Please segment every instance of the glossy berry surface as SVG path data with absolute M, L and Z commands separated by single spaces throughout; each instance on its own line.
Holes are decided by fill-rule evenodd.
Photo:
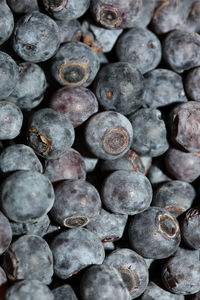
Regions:
M 5 252 L 7 248 L 8 248 L 12 240 L 12 230 L 9 221 L 5 215 L 0 211 L 0 255 Z

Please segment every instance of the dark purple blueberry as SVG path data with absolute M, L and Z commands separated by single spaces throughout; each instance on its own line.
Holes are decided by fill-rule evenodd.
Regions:
M 12 12 L 7 4 L 5 0 L 1 0 L 0 5 L 0 45 L 1 45 L 6 41 L 8 40 L 12 33 L 14 28 L 14 18 Z
M 21 144 L 13 144 L 3 149 L 3 150 L 0 155 L 0 171 L 5 174 L 6 173 L 12 172 L 20 170 L 28 170 L 37 171 L 41 173 L 43 173 L 43 167 L 40 161 L 33 150 L 33 149 L 28 146 Z
M 93 16 L 95 20 L 103 26 L 111 29 L 114 28 L 130 28 L 134 25 L 134 21 L 138 18 L 140 13 L 142 9 L 142 1 L 140 0 L 105 0 L 92 0 L 91 3 L 91 11 Z
M 56 182 L 61 180 L 76 179 L 85 179 L 86 177 L 86 168 L 84 160 L 80 153 L 75 150 L 71 148 L 63 154 L 58 158 L 53 160 L 50 160 L 46 162 L 45 170 L 44 174 L 49 178 L 51 182 Z
M 57 50 L 60 44 L 60 34 L 59 29 L 55 21 L 46 15 L 38 12 L 34 12 L 30 14 L 27 14 L 22 17 L 16 22 L 14 31 L 13 36 L 13 47 L 15 51 L 23 60 L 31 62 L 42 62 L 47 60 L 53 56 Z
M 99 69 L 100 65 L 99 59 L 97 55 L 90 47 L 83 43 L 79 42 L 70 42 L 62 44 L 54 57 L 52 61 L 51 70 L 52 75 L 56 80 L 59 84 L 69 86 L 82 86 L 86 87 L 90 85 L 94 79 Z
M 53 240 L 51 244 L 51 249 L 53 254 L 54 260 L 54 274 L 63 279 L 66 279 L 76 274 L 81 270 L 92 264 L 102 264 L 105 256 L 104 247 L 100 240 L 95 234 L 84 228 L 77 228 L 68 230 L 56 235 Z
M 94 91 L 100 104 L 105 110 L 109 110 L 116 111 L 124 115 L 128 115 L 134 112 L 139 108 L 140 108 L 143 102 L 143 97 L 145 89 L 143 77 L 139 71 L 132 64 L 125 62 L 118 62 L 116 63 L 108 64 L 103 67 L 100 71 L 96 77 Z
M 6 275 L 3 269 L 0 266 L 0 298 L 1 300 L 5 300 L 5 294 L 8 287 L 8 283 Z
M 128 231 L 129 235 L 129 239 L 131 246 L 135 251 L 141 255 L 146 258 L 163 259 L 168 257 L 172 255 L 176 250 L 180 244 L 181 238 L 178 222 L 175 217 L 166 210 L 162 208 L 152 206 L 148 209 L 140 214 L 132 217 Z
M 146 263 L 142 257 L 132 250 L 130 249 L 122 248 L 124 249 L 118 249 L 114 251 L 109 255 L 108 255 L 104 261 L 104 264 L 110 266 L 115 267 L 119 272 L 125 284 L 128 289 L 131 296 L 131 299 L 134 299 L 140 296 L 145 290 L 148 284 L 149 279 L 149 275 L 148 270 Z
M 20 14 L 31 13 L 35 11 L 39 11 L 38 0 L 7 0 L 7 2 L 10 7 L 15 14 Z
M 54 296 L 54 299 L 57 300 L 64 300 L 62 299 L 71 300 L 78 300 L 78 299 L 75 294 L 71 286 L 67 284 L 65 284 L 61 286 L 53 289 L 52 292 Z
M 0 51 L 0 98 L 3 99 L 4 99 L 10 95 L 14 90 L 18 80 L 19 73 L 19 69 L 16 63 L 12 58 L 11 56 L 4 52 Z
M 27 222 L 40 217 L 49 212 L 53 205 L 54 199 L 55 197 L 53 188 L 51 183 L 46 176 L 35 171 L 16 171 L 11 175 L 7 177 L 1 186 L 0 197 L 1 203 L 0 203 L 2 211 L 4 212 L 7 217 L 13 221 L 22 223 L 23 222 Z
M 28 129 L 27 133 L 28 143 L 34 150 L 37 154 L 47 159 L 56 159 L 71 147 L 74 141 L 75 136 L 74 129 L 69 119 L 64 115 L 52 109 L 48 108 L 44 108 L 34 112 L 29 119 Z
M 90 4 L 90 0 L 42 0 L 43 3 L 46 10 L 53 18 L 57 19 L 61 19 L 67 20 L 76 19 L 82 16 L 88 9 Z
M 190 208 L 193 202 L 196 195 L 196 191 L 192 185 L 183 181 L 173 180 L 163 184 L 155 191 L 153 201 L 153 205 L 158 207 L 162 207 L 168 211 L 173 215 L 177 217 L 178 216 Z
M 55 21 L 59 28 L 60 34 L 60 43 L 64 43 L 72 41 L 79 41 L 81 38 L 81 25 L 79 21 L 75 19 L 76 20 L 71 20 L 63 19 L 61 20 L 55 20 Z
M 0 101 L 0 140 L 8 140 L 13 139 L 18 136 L 21 130 L 23 121 L 23 115 L 19 107 L 13 103 L 12 102 L 4 101 Z
M 146 86 L 143 103 L 149 107 L 156 108 L 165 106 L 174 103 L 183 102 L 187 102 L 187 98 L 186 98 L 182 80 L 181 76 L 170 70 L 164 69 L 156 69 L 152 71 L 145 74 L 145 86 Z
M 20 300 L 24 299 L 29 300 L 54 300 L 54 298 L 53 294 L 48 287 L 44 284 L 37 280 L 23 280 L 25 281 L 20 281 L 11 286 L 7 291 L 4 300 Z
M 185 215 L 181 225 L 182 238 L 183 238 L 187 245 L 193 249 L 200 249 L 200 208 L 198 207 L 196 208 L 191 208 L 191 209 L 187 211 L 186 215 Z
M 93 220 L 87 225 L 87 229 L 91 231 L 96 234 L 100 238 L 103 243 L 108 242 L 113 242 L 120 239 L 122 236 L 124 232 L 128 217 L 127 215 L 119 215 L 111 213 L 103 209 L 102 208 L 98 217 L 94 220 Z
M 84 122 L 91 116 L 97 112 L 98 112 L 98 102 L 94 94 L 88 89 L 84 87 L 80 87 L 64 87 L 56 91 L 51 98 L 49 105 L 49 107 L 63 114 L 69 118 L 74 127 L 80 126 Z
M 62 226 L 65 226 L 69 228 L 75 228 L 82 227 L 86 225 L 91 221 L 97 218 L 100 212 L 101 206 L 101 200 L 98 192 L 94 186 L 87 182 L 83 180 L 68 180 L 64 181 L 55 187 L 55 201 L 53 206 L 51 210 L 51 215 L 54 220 Z
M 114 299 L 127 300 L 131 300 L 129 292 L 118 271 L 114 268 L 110 266 L 103 265 L 99 266 L 96 265 L 89 268 L 84 274 L 81 280 L 80 286 L 81 294 L 83 300 L 97 300 Z
M 45 284 L 50 284 L 52 279 L 53 273 L 53 258 L 52 253 L 46 241 L 42 238 L 36 235 L 23 235 L 11 244 L 7 251 L 3 254 L 3 267 L 8 277 L 12 281 L 16 281 L 25 279 L 34 280 L 38 280 Z
M 119 113 L 111 111 L 104 112 L 98 113 L 90 118 L 87 123 L 85 129 L 85 136 L 86 142 L 90 151 L 98 158 L 105 159 L 116 159 L 124 155 L 129 149 L 131 145 L 132 141 L 133 129 L 129 120 L 123 115 Z
M 186 92 L 188 96 L 191 100 L 198 101 L 200 102 L 200 67 L 196 67 L 188 72 L 184 81 L 184 84 Z
M 199 177 L 200 173 L 200 153 L 187 153 L 171 147 L 167 152 L 165 155 L 165 165 L 172 177 L 178 180 L 184 180 L 182 181 L 192 182 Z
M 161 45 L 159 39 L 150 31 L 145 28 L 134 27 L 121 35 L 116 45 L 116 51 L 119 61 L 127 62 L 132 63 L 134 67 L 140 71 L 143 74 L 151 70 L 155 69 L 160 62 L 161 58 Z
M 170 67 L 173 70 L 178 73 L 181 73 L 192 68 L 200 65 L 200 36 L 196 33 L 179 30 L 176 30 L 169 33 L 165 39 L 163 43 L 163 57 L 166 62 Z
M 167 132 L 165 123 L 159 110 L 151 108 L 144 108 L 139 110 L 133 114 L 128 117 L 132 125 L 133 129 L 133 137 L 131 149 L 140 155 L 147 155 L 151 157 L 156 157 L 161 155 L 166 152 L 169 146 L 167 139 Z
M 12 240 L 12 231 L 10 223 L 5 215 L 0 211 L 0 255 L 6 251 L 6 250 L 9 246 Z
M 119 170 L 114 172 L 106 178 L 102 188 L 102 194 L 101 192 L 102 200 L 103 204 L 105 205 L 107 209 L 114 213 L 133 215 L 140 213 L 147 209 L 149 207 L 152 200 L 152 188 L 150 183 L 146 176 L 139 172 Z
M 43 70 L 36 64 L 27 62 L 19 64 L 19 77 L 14 91 L 5 99 L 14 103 L 19 106 L 22 110 L 30 110 L 34 108 L 40 104 L 43 99 L 47 86 L 47 83 L 45 75 Z
M 190 255 L 179 255 L 174 257 L 173 257 L 167 261 L 162 270 L 162 279 L 165 286 L 170 292 L 177 294 L 188 295 L 193 294 L 199 291 L 200 291 L 200 264 L 199 259 Z

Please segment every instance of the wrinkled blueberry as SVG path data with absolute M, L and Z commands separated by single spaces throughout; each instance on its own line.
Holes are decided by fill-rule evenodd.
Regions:
M 14 28 L 14 18 L 12 12 L 6 2 L 4 0 L 0 2 L 0 45 L 1 45 L 6 41 L 8 40 L 12 33 Z

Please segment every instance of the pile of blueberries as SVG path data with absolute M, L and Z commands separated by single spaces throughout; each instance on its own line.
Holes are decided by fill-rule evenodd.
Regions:
M 200 299 L 200 116 L 200 0 L 0 0 L 0 253 L 0 300 L 129 300 L 133 299 L 150 300 L 167 300 Z

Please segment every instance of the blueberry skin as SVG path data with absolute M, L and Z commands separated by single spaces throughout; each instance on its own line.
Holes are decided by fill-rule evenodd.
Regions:
M 149 107 L 156 108 L 165 106 L 174 103 L 183 102 L 187 102 L 187 98 L 185 94 L 184 88 L 181 76 L 170 70 L 164 69 L 156 69 L 149 72 L 144 75 L 146 88 L 145 91 L 144 98 L 143 102 Z
M 198 66 L 200 65 L 200 38 L 198 33 L 188 32 L 180 30 L 176 30 L 169 33 L 163 42 L 163 58 L 172 70 L 178 73 L 182 73 L 182 72 Z
M 154 11 L 156 6 L 156 1 L 158 0 L 150 0 L 152 1 L 146 0 L 142 0 L 142 8 L 141 13 L 140 13 L 138 18 L 135 21 L 132 27 L 147 27 L 149 24 L 153 16 Z
M 134 251 L 146 258 L 162 259 L 166 258 L 170 256 L 175 252 L 179 245 L 181 240 L 180 231 L 178 222 L 175 217 L 166 210 L 162 208 L 152 206 L 142 213 L 132 217 L 128 231 L 130 244 Z
M 19 74 L 19 69 L 16 63 L 15 62 L 7 53 L 0 51 L 0 91 L 1 99 L 5 99 L 7 97 L 12 93 L 16 86 Z
M 89 268 L 84 274 L 81 280 L 80 287 L 81 295 L 83 300 L 101 300 L 114 299 L 127 300 L 131 300 L 130 294 L 123 281 L 118 271 L 114 268 L 110 266 L 102 265 L 98 266 L 96 265 Z
M 76 19 L 82 16 L 88 9 L 90 5 L 90 0 L 42 0 L 43 3 L 46 10 L 53 18 L 58 19 L 65 20 L 69 20 Z
M 186 214 L 182 222 L 181 227 L 182 237 L 186 244 L 193 249 L 200 249 L 200 229 L 199 231 L 200 225 L 200 211 L 199 207 L 195 208 L 192 208 L 186 212 Z
M 102 264 L 105 256 L 104 247 L 100 240 L 95 234 L 84 228 L 77 228 L 68 230 L 56 235 L 52 242 L 50 246 L 53 254 L 54 260 L 54 272 L 58 277 L 62 279 L 66 279 L 76 274 L 81 270 L 86 267 L 93 264 Z
M 133 139 L 132 144 L 130 148 L 140 155 L 147 155 L 151 157 L 156 157 L 161 155 L 168 150 L 169 146 L 167 139 L 167 132 L 166 128 L 165 123 L 162 119 L 161 113 L 159 110 L 150 108 L 145 108 L 139 110 L 133 114 L 128 117 L 132 125 L 133 129 Z
M 9 140 L 13 139 L 18 136 L 21 130 L 23 121 L 23 115 L 19 107 L 13 103 L 12 102 L 4 101 L 0 101 L 0 140 Z
M 13 221 L 21 223 L 30 221 L 34 218 L 39 218 L 48 212 L 49 212 L 53 205 L 55 194 L 51 183 L 46 176 L 35 171 L 15 171 L 12 175 L 8 176 L 2 184 L 0 192 L 1 198 L 1 208 L 7 217 Z
M 39 11 L 38 0 L 19 0 L 21 1 L 15 0 L 7 0 L 7 2 L 10 7 L 15 14 L 22 14 L 31 13 L 35 11 Z
M 188 96 L 191 100 L 198 101 L 200 102 L 200 90 L 199 86 L 200 76 L 200 67 L 196 67 L 188 72 L 184 81 L 184 85 L 186 92 Z
M 189 183 L 183 181 L 173 180 L 171 181 L 163 184 L 155 191 L 154 195 L 153 202 L 152 202 L 154 206 L 161 207 L 167 210 L 173 215 L 177 217 L 183 213 L 190 208 L 196 196 L 196 192 L 193 186 Z
M 16 22 L 14 31 L 13 36 L 13 47 L 16 53 L 24 60 L 28 62 L 42 62 L 47 60 L 53 56 L 57 50 L 60 44 L 60 34 L 59 29 L 57 25 L 54 20 L 49 17 L 48 16 L 38 12 L 34 12 L 30 14 L 27 14 L 22 17 Z
M 138 17 L 142 9 L 142 1 L 140 0 L 92 0 L 91 3 L 91 12 L 95 20 L 103 26 L 111 29 L 118 28 L 129 28 L 133 27 L 134 22 Z
M 10 223 L 6 216 L 0 211 L 0 244 L 0 255 L 5 252 L 8 247 L 10 246 L 12 239 L 12 231 Z
M 30 110 L 34 108 L 40 104 L 43 99 L 47 86 L 47 81 L 44 72 L 41 67 L 40 68 L 37 64 L 25 62 L 26 63 L 20 63 L 19 66 L 19 77 L 16 85 L 14 90 L 12 92 L 5 100 L 10 101 L 14 103 L 18 106 L 23 110 Z
M 170 147 L 170 148 L 165 155 L 164 159 L 166 167 L 172 177 L 178 180 L 184 180 L 182 181 L 192 182 L 199 177 L 200 173 L 200 154 L 198 153 L 194 153 L 184 152 L 179 150 L 175 148 Z
M 123 115 L 119 113 L 111 111 L 103 112 L 98 113 L 90 118 L 87 122 L 85 128 L 85 140 L 89 150 L 98 158 L 103 159 L 116 159 L 123 156 L 130 148 L 132 142 L 133 130 L 131 124 L 127 118 Z
M 141 74 L 137 69 L 135 69 L 134 65 L 126 62 L 115 62 L 117 63 L 108 64 L 103 67 L 95 78 L 94 91 L 100 104 L 102 105 L 105 110 L 109 110 L 116 111 L 124 115 L 128 115 L 134 112 L 139 108 L 140 108 L 143 102 L 143 97 L 145 89 L 143 76 Z
M 53 258 L 52 253 L 46 241 L 42 238 L 36 235 L 23 235 L 11 244 L 7 251 L 3 254 L 3 267 L 8 277 L 11 281 L 26 280 L 38 280 L 45 284 L 50 284 L 52 279 L 53 273 Z
M 144 293 L 141 297 L 141 300 L 149 300 L 153 299 L 158 300 L 156 299 L 174 300 L 183 300 L 185 299 L 183 295 L 176 295 L 169 292 L 165 290 L 158 285 L 152 281 L 151 281 L 147 287 L 147 288 Z
M 31 147 L 21 144 L 15 144 L 7 147 L 1 152 L 0 157 L 0 171 L 4 174 L 20 170 L 29 170 L 36 171 L 42 173 L 43 173 L 43 167 L 40 161 Z
M 159 158 L 158 160 L 153 162 L 147 174 L 147 176 L 153 186 L 159 185 L 159 184 L 167 182 L 171 180 L 171 178 L 166 174 L 166 170 L 162 167 L 164 167 L 162 157 L 161 159 Z
M 131 296 L 131 299 L 134 299 L 140 296 L 145 290 L 148 284 L 149 280 L 149 274 L 147 266 L 145 261 L 142 257 L 132 250 L 130 249 L 122 248 L 124 249 L 118 249 L 109 254 L 104 261 L 104 264 L 110 266 L 115 267 L 119 272 L 125 284 L 128 289 Z
M 78 300 L 78 299 L 75 294 L 71 286 L 67 284 L 63 285 L 52 290 L 52 292 L 54 296 L 55 300 L 61 300 L 65 299 L 74 300 Z
M 7 40 L 8 40 L 12 33 L 14 28 L 14 18 L 12 12 L 7 4 L 5 0 L 1 0 L 0 5 L 0 45 L 1 45 Z
M 143 74 L 156 68 L 160 62 L 161 58 L 161 53 L 162 51 L 160 42 L 156 35 L 150 31 L 145 28 L 135 27 L 122 34 L 117 42 L 115 47 L 117 56 L 119 61 L 132 63 L 134 67 L 140 71 Z
M 55 21 L 59 28 L 60 34 L 60 44 L 72 41 L 79 41 L 81 38 L 81 25 L 79 21 L 75 19 L 76 20 L 70 20 L 65 19 L 61 20 L 55 20 Z
M 68 180 L 64 181 L 55 187 L 55 201 L 53 206 L 51 210 L 51 216 L 56 222 L 62 226 L 65 226 L 69 228 L 75 228 L 82 227 L 86 225 L 91 221 L 97 218 L 100 212 L 101 206 L 101 200 L 98 192 L 94 186 L 87 182 L 83 180 Z
M 101 196 L 103 204 L 105 205 L 107 209 L 114 213 L 123 214 L 134 215 L 142 212 L 149 207 L 152 200 L 152 188 L 150 183 L 146 176 L 139 172 L 119 170 L 114 172 L 105 179 L 102 189 Z
M 103 243 L 108 242 L 113 242 L 120 239 L 122 237 L 123 233 L 124 232 L 128 217 L 127 215 L 119 215 L 111 213 L 103 209 L 101 209 L 100 213 L 95 220 L 93 220 L 88 224 L 87 225 L 87 229 L 98 235 L 99 237 Z
M 52 60 L 51 71 L 52 75 L 59 84 L 69 86 L 82 86 L 86 87 L 90 85 L 96 76 L 100 66 L 99 59 L 97 55 L 90 47 L 83 43 L 79 42 L 69 42 L 63 44 L 61 46 Z
M 75 135 L 74 129 L 70 121 L 67 117 L 56 111 L 49 108 L 45 108 L 35 111 L 29 119 L 28 129 L 27 134 L 28 143 L 34 150 L 37 154 L 47 159 L 56 159 L 71 147 L 74 141 Z
M 54 300 L 54 297 L 52 293 L 48 287 L 42 283 L 37 280 L 23 280 L 25 281 L 20 281 L 12 285 L 7 291 L 5 296 L 5 300 L 19 300 L 23 299 L 30 300 L 39 300 L 37 299 L 44 300 Z
M 8 287 L 8 284 L 7 277 L 3 269 L 0 267 L 0 294 L 2 298 L 2 300 L 6 298 L 3 297 L 5 297 L 5 293 Z
M 179 255 L 169 259 L 163 267 L 161 275 L 162 276 L 162 280 L 167 290 L 173 293 L 181 295 L 188 295 L 193 294 L 199 291 L 200 289 L 200 266 L 199 259 L 190 255 Z

